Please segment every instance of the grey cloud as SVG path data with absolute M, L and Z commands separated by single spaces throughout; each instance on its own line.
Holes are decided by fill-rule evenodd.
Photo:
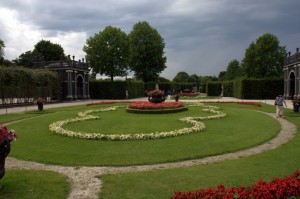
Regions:
M 282 45 L 286 45 L 288 50 L 293 49 L 300 46 L 300 29 L 298 25 L 300 1 L 296 0 L 253 0 L 249 1 L 233 0 L 216 0 L 212 1 L 202 0 L 195 1 L 191 0 L 103 0 L 88 0 L 84 1 L 72 0 L 61 1 L 57 0 L 46 1 L 36 0 L 21 1 L 17 0 L 1 0 L 0 6 L 18 11 L 22 23 L 30 23 L 38 27 L 44 35 L 54 37 L 63 32 L 86 32 L 88 37 L 102 30 L 109 25 L 119 27 L 126 32 L 130 32 L 133 25 L 139 21 L 147 21 L 160 32 L 166 43 L 166 54 L 168 58 L 168 68 L 162 74 L 172 79 L 177 72 L 186 70 L 189 74 L 210 75 L 217 75 L 220 71 L 225 70 L 228 63 L 233 59 L 242 59 L 245 50 L 249 44 L 263 34 L 269 32 L 277 35 Z M 0 31 L 1 38 L 5 33 Z

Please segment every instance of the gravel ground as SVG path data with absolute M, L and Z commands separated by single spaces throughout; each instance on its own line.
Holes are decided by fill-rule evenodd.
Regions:
M 39 163 L 20 160 L 10 157 L 6 158 L 6 169 L 22 169 L 45 170 L 49 170 L 57 172 L 67 177 L 67 178 L 71 183 L 71 191 L 68 197 L 70 199 L 96 199 L 101 191 L 101 181 L 99 176 L 115 173 L 121 173 L 145 171 L 163 169 L 182 167 L 186 167 L 204 164 L 219 162 L 227 160 L 231 160 L 249 156 L 274 149 L 287 142 L 294 137 L 296 130 L 296 126 L 283 118 L 279 118 L 278 121 L 281 125 L 281 130 L 277 137 L 274 138 L 270 141 L 261 145 L 232 153 L 223 154 L 223 155 L 212 156 L 200 159 L 196 159 L 172 163 L 168 163 L 152 165 L 119 167 L 72 167 L 52 165 L 48 165 Z M 275 114 L 264 113 L 276 119 Z M 274 100 L 270 100 L 269 103 L 273 103 Z M 13 110 L 16 112 L 20 112 L 20 108 L 19 110 Z M 234 99 L 226 99 L 230 101 Z M 70 105 L 66 103 L 65 106 Z

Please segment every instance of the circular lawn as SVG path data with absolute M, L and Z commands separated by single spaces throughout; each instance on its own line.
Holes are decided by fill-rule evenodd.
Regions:
M 9 128 L 15 129 L 19 136 L 17 142 L 12 143 L 12 147 L 11 156 L 21 159 L 50 164 L 81 166 L 105 166 L 140 165 L 172 162 L 203 157 L 232 152 L 258 145 L 271 139 L 279 133 L 280 129 L 279 123 L 272 118 L 262 113 L 232 105 L 228 106 L 222 105 L 222 111 L 228 115 L 224 118 L 201 121 L 207 126 L 203 131 L 195 132 L 190 134 L 167 138 L 123 141 L 114 141 L 92 140 L 67 137 L 53 133 L 49 131 L 49 125 L 56 121 L 69 119 L 77 116 L 79 112 L 113 106 L 115 105 L 99 105 L 97 106 L 84 106 L 68 107 L 50 110 L 45 110 L 45 114 L 38 117 L 29 118 L 10 125 Z M 186 111 L 173 114 L 131 114 L 126 112 L 125 108 L 119 108 L 114 111 L 92 113 L 100 118 L 98 119 L 78 122 L 65 125 L 64 128 L 73 131 L 79 131 L 83 133 L 120 134 L 143 134 L 174 130 L 191 127 L 192 125 L 179 120 L 185 117 L 201 117 L 210 116 L 211 113 L 204 111 L 204 107 L 197 107 L 192 106 Z

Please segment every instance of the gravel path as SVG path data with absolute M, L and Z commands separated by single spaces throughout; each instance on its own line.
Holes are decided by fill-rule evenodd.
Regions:
M 106 174 L 145 171 L 163 169 L 194 166 L 197 165 L 206 164 L 241 158 L 264 152 L 265 151 L 274 149 L 287 142 L 293 138 L 296 132 L 296 126 L 283 118 L 279 118 L 278 121 L 281 125 L 281 130 L 277 137 L 261 145 L 232 153 L 229 153 L 221 155 L 206 157 L 206 158 L 190 160 L 172 163 L 168 163 L 152 165 L 119 167 L 71 167 L 51 165 L 42 164 L 34 162 L 24 161 L 9 157 L 7 158 L 6 167 L 8 169 L 24 169 L 45 170 L 49 170 L 57 172 L 67 177 L 70 181 L 72 186 L 71 191 L 68 197 L 70 199 L 96 199 L 101 191 L 101 181 L 98 177 Z M 264 113 L 276 119 L 275 114 Z

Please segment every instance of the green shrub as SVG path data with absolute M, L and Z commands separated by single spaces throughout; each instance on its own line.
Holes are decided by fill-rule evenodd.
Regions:
M 225 81 L 227 82 L 223 82 L 223 96 L 226 97 L 233 97 L 233 87 L 234 83 L 231 81 Z
M 182 91 L 186 89 L 192 90 L 193 88 L 193 84 L 191 83 L 172 82 L 158 82 L 160 83 L 154 82 L 149 82 L 145 83 L 145 90 L 149 91 L 150 90 L 154 90 L 157 83 L 159 85 L 159 89 L 162 90 L 166 91 L 165 92 L 169 91 L 173 91 L 178 92 Z
M 233 85 L 233 96 L 237 98 L 244 99 L 271 99 L 275 98 L 278 94 L 283 93 L 284 87 L 284 83 L 283 79 L 247 79 L 241 78 L 243 79 L 238 79 L 234 81 Z
M 39 97 L 37 96 L 48 97 L 52 97 L 59 93 L 61 89 L 60 86 L 61 83 L 56 72 L 45 70 L 31 69 L 20 67 L 6 67 L 0 66 L 0 93 L 1 99 L 26 98 Z
M 126 96 L 125 93 L 127 89 L 129 94 L 129 98 L 143 97 L 144 93 L 144 83 L 141 81 L 123 81 L 97 80 L 92 80 L 94 81 L 90 81 L 90 97 L 93 99 L 125 99 Z
M 221 95 L 222 87 L 222 83 L 220 82 L 207 82 L 206 87 L 207 95 L 210 96 L 219 96 Z

